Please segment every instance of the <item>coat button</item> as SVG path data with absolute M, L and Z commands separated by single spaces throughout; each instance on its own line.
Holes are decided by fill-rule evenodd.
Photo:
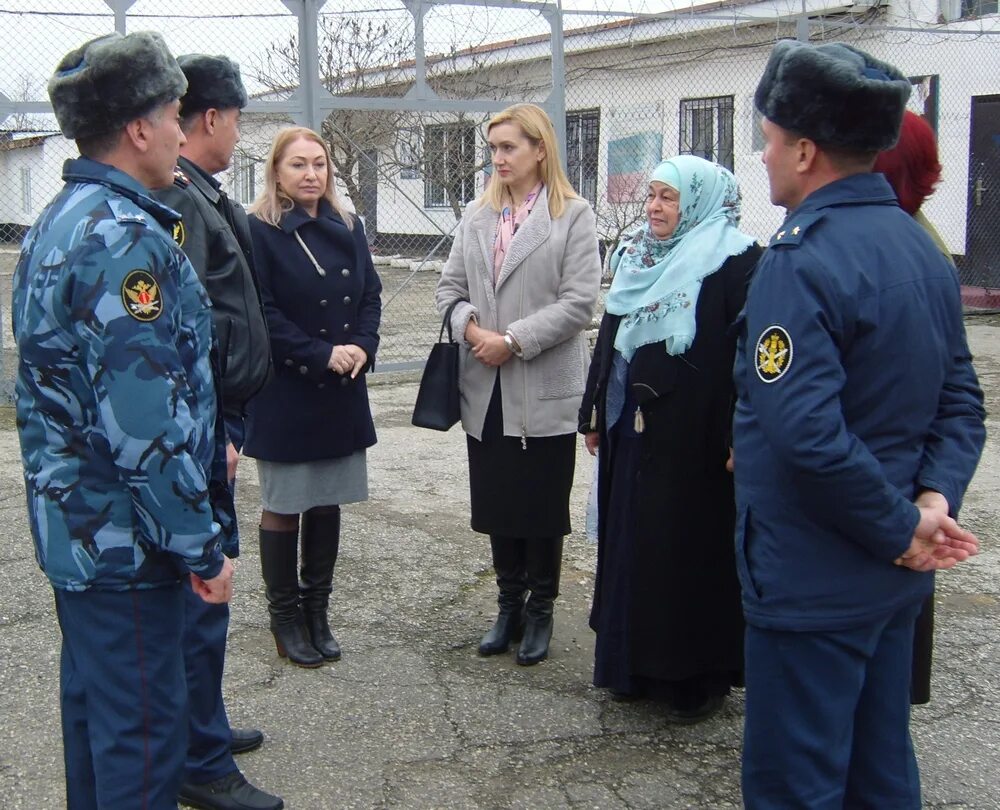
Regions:
M 348 306 L 351 302 L 351 297 L 346 295 L 343 299 L 343 304 Z
M 328 301 L 326 299 L 322 299 L 318 302 L 321 307 L 325 307 L 328 305 Z
M 325 383 L 319 383 L 317 386 L 318 389 L 322 389 L 325 388 Z
M 304 365 L 300 365 L 302 366 L 299 366 L 299 370 L 300 374 L 305 375 L 308 373 L 308 367 Z
M 327 330 L 324 328 L 319 330 L 319 335 L 323 336 L 327 335 Z
M 340 382 L 341 386 L 347 386 L 349 382 L 349 378 L 347 376 L 343 376 L 345 377 L 342 377 Z
M 350 325 L 349 323 L 345 323 L 343 326 L 343 329 L 345 332 L 350 330 Z
M 341 271 L 341 275 L 344 277 L 348 277 L 350 274 L 350 270 L 347 268 L 343 268 Z
M 294 366 L 294 361 L 290 358 L 286 358 L 284 362 L 285 366 L 290 367 Z

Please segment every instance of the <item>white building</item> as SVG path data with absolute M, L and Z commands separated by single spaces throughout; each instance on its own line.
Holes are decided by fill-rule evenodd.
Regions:
M 751 98 L 774 39 L 797 35 L 797 23 L 807 22 L 811 39 L 845 40 L 900 68 L 915 84 L 910 106 L 928 118 L 937 131 L 944 173 L 942 183 L 924 208 L 961 264 L 1000 276 L 1000 237 L 993 227 L 1000 219 L 1000 21 L 996 0 L 912 0 L 905 2 L 803 0 L 765 0 L 696 6 L 675 17 L 629 19 L 565 32 L 567 162 L 572 182 L 596 209 L 603 237 L 610 241 L 642 210 L 624 200 L 656 161 L 680 152 L 699 154 L 733 168 L 744 190 L 744 229 L 766 241 L 784 214 L 770 205 L 761 157 L 762 142 Z M 384 113 L 393 117 L 392 136 L 375 136 L 376 127 L 350 132 L 360 158 L 350 185 L 377 251 L 421 256 L 432 248 L 445 249 L 459 210 L 481 191 L 489 173 L 480 115 Z M 551 49 L 548 35 L 501 42 L 426 60 L 445 97 L 495 97 L 501 102 L 545 99 L 551 89 Z M 58 136 L 0 143 L 0 223 L 29 224 L 59 185 L 59 166 L 74 149 Z M 244 155 L 236 158 L 230 193 L 248 203 L 262 187 L 260 162 L 276 125 L 255 126 L 249 113 L 244 119 Z M 369 95 L 403 95 L 413 70 L 406 65 L 366 75 Z

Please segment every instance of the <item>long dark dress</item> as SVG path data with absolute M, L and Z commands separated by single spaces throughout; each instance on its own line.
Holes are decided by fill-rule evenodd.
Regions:
M 592 418 L 600 434 L 598 564 L 590 625 L 597 632 L 594 684 L 621 693 L 664 698 L 683 708 L 724 693 L 741 681 L 743 621 L 734 556 L 735 511 L 732 476 L 724 469 L 728 454 L 733 393 L 732 373 L 735 339 L 727 330 L 743 305 L 748 279 L 762 250 L 757 245 L 732 258 L 703 282 L 696 309 L 697 335 L 692 347 L 682 356 L 668 356 L 662 342 L 639 348 L 629 363 L 624 410 L 610 432 L 606 423 L 606 396 L 615 351 L 612 345 L 621 317 L 604 314 L 580 415 L 581 431 L 589 431 Z M 642 412 L 642 431 L 636 433 L 635 410 Z

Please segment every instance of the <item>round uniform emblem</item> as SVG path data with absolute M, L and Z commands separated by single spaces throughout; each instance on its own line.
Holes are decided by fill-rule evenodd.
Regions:
M 125 278 L 122 285 L 121 295 L 126 311 L 135 319 L 144 322 L 150 322 L 159 317 L 162 312 L 162 302 L 156 281 L 148 271 L 142 270 L 133 270 Z
M 172 227 L 172 238 L 178 246 L 182 247 L 186 238 L 186 231 L 182 221 L 176 221 Z
M 779 325 L 773 325 L 764 329 L 757 341 L 756 348 L 756 370 L 759 378 L 765 383 L 773 383 L 785 375 L 791 364 L 793 357 L 793 343 L 787 331 Z

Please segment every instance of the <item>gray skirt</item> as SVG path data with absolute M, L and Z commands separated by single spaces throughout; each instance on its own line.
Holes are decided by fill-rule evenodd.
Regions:
M 366 451 L 361 450 L 349 456 L 308 462 L 292 463 L 256 460 L 263 509 L 278 514 L 298 514 L 314 507 L 362 502 L 368 499 Z

